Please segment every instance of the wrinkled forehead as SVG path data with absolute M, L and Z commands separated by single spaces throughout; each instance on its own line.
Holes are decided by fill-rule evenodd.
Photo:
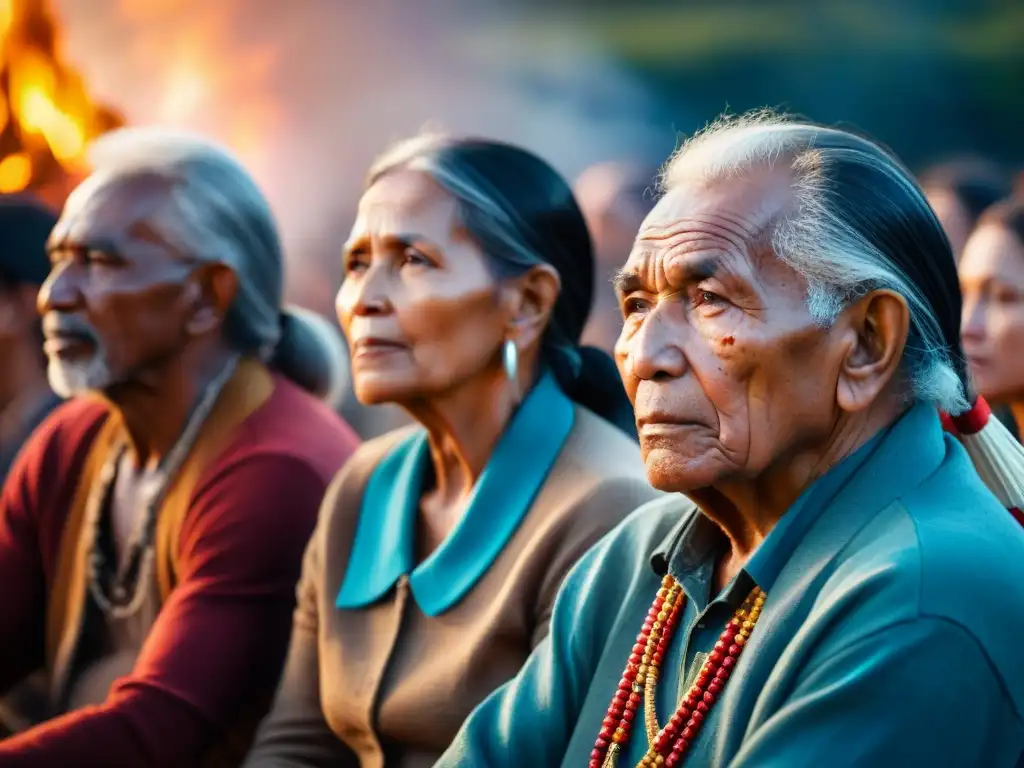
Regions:
M 627 263 L 667 255 L 685 244 L 687 250 L 749 252 L 751 245 L 766 235 L 775 221 L 787 212 L 793 202 L 787 174 L 779 172 L 754 172 L 746 175 L 712 181 L 700 179 L 683 180 L 667 191 L 643 221 Z
M 455 198 L 428 175 L 417 171 L 402 170 L 385 174 L 368 188 L 359 202 L 356 219 L 351 234 L 352 238 L 383 236 L 416 232 L 436 236 L 453 231 L 459 226 L 458 206 Z
M 148 222 L 158 214 L 167 203 L 175 185 L 174 179 L 151 173 L 141 173 L 130 175 L 98 172 L 91 175 L 70 194 L 50 238 L 50 247 L 65 244 L 85 243 L 99 236 L 110 239 L 126 236 L 140 224 Z

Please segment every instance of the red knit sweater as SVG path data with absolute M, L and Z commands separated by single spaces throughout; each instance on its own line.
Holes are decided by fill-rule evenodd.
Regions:
M 278 681 L 289 637 L 296 584 L 306 543 L 313 530 L 321 499 L 332 477 L 358 444 L 354 432 L 327 408 L 282 378 L 275 378 L 275 390 L 267 402 L 243 422 L 230 445 L 199 479 L 181 532 L 177 584 L 160 613 L 131 675 L 116 681 L 104 705 L 70 712 L 0 743 L 0 768 L 52 768 L 56 766 L 150 767 L 198 765 L 202 755 L 251 700 L 271 695 Z M 88 449 L 107 413 L 103 404 L 86 400 L 70 402 L 55 411 L 28 442 L 4 484 L 0 505 L 0 693 L 43 665 L 46 601 L 55 577 L 62 530 Z

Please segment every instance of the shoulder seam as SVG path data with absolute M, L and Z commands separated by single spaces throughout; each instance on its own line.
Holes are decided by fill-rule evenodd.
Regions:
M 999 669 L 994 662 L 984 645 L 971 629 L 960 622 L 950 617 L 922 611 L 918 614 L 921 619 L 929 619 L 958 629 L 971 639 L 985 660 L 992 674 L 999 683 L 1004 697 L 1009 701 L 1017 719 L 1024 724 L 1024 717 L 1018 707 L 1018 703 L 1011 694 Z
M 919 611 L 913 616 L 902 618 L 888 623 L 875 629 L 870 632 L 842 645 L 836 651 L 834 656 L 855 647 L 865 642 L 870 641 L 888 631 L 902 627 L 916 624 L 922 621 L 931 621 L 957 629 L 970 639 L 979 651 L 994 678 L 997 680 L 1002 694 L 1010 704 L 1016 718 L 1024 724 L 1024 719 L 1006 685 L 1002 675 L 990 656 L 984 646 L 972 631 L 961 623 L 950 617 Z

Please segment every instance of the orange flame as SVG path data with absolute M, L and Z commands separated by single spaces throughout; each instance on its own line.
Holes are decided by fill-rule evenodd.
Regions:
M 92 101 L 81 77 L 64 59 L 59 31 L 49 0 L 0 0 L 0 193 L 32 192 L 54 205 L 60 205 L 73 184 L 86 173 L 85 148 L 93 138 L 123 123 L 121 115 Z

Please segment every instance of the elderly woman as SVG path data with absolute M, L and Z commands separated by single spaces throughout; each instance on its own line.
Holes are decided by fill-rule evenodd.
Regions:
M 1024 346 L 1024 200 L 1012 200 L 994 206 L 984 213 L 968 241 L 959 268 L 963 305 L 962 341 L 975 388 L 991 403 L 1010 407 L 1018 427 L 1024 424 Z
M 277 701 L 247 765 L 257 768 L 330 765 L 417 766 L 433 764 L 474 706 L 517 672 L 547 632 L 554 597 L 565 575 L 589 547 L 636 506 L 655 495 L 645 480 L 628 401 L 609 355 L 576 346 L 591 304 L 593 261 L 587 228 L 568 186 L 546 163 L 521 149 L 493 142 L 426 138 L 398 146 L 373 168 L 344 257 L 345 279 L 337 298 L 338 315 L 350 345 L 356 394 L 365 403 L 398 402 L 422 425 L 368 442 L 347 464 L 330 491 L 305 563 L 291 649 Z
M 957 323 L 960 302 L 949 244 L 921 192 L 897 161 L 868 140 L 837 130 L 759 115 L 715 124 L 686 144 L 667 165 L 664 196 L 646 220 L 617 284 L 626 321 L 616 357 L 634 407 L 650 483 L 675 495 L 646 505 L 587 555 L 567 579 L 556 601 L 551 633 L 517 677 L 477 708 L 439 765 L 506 766 L 714 765 L 719 766 L 901 765 L 1014 766 L 1024 748 L 1024 659 L 1015 640 L 1023 632 L 1024 534 L 982 483 L 962 447 L 942 431 L 935 406 L 957 413 L 967 409 Z

